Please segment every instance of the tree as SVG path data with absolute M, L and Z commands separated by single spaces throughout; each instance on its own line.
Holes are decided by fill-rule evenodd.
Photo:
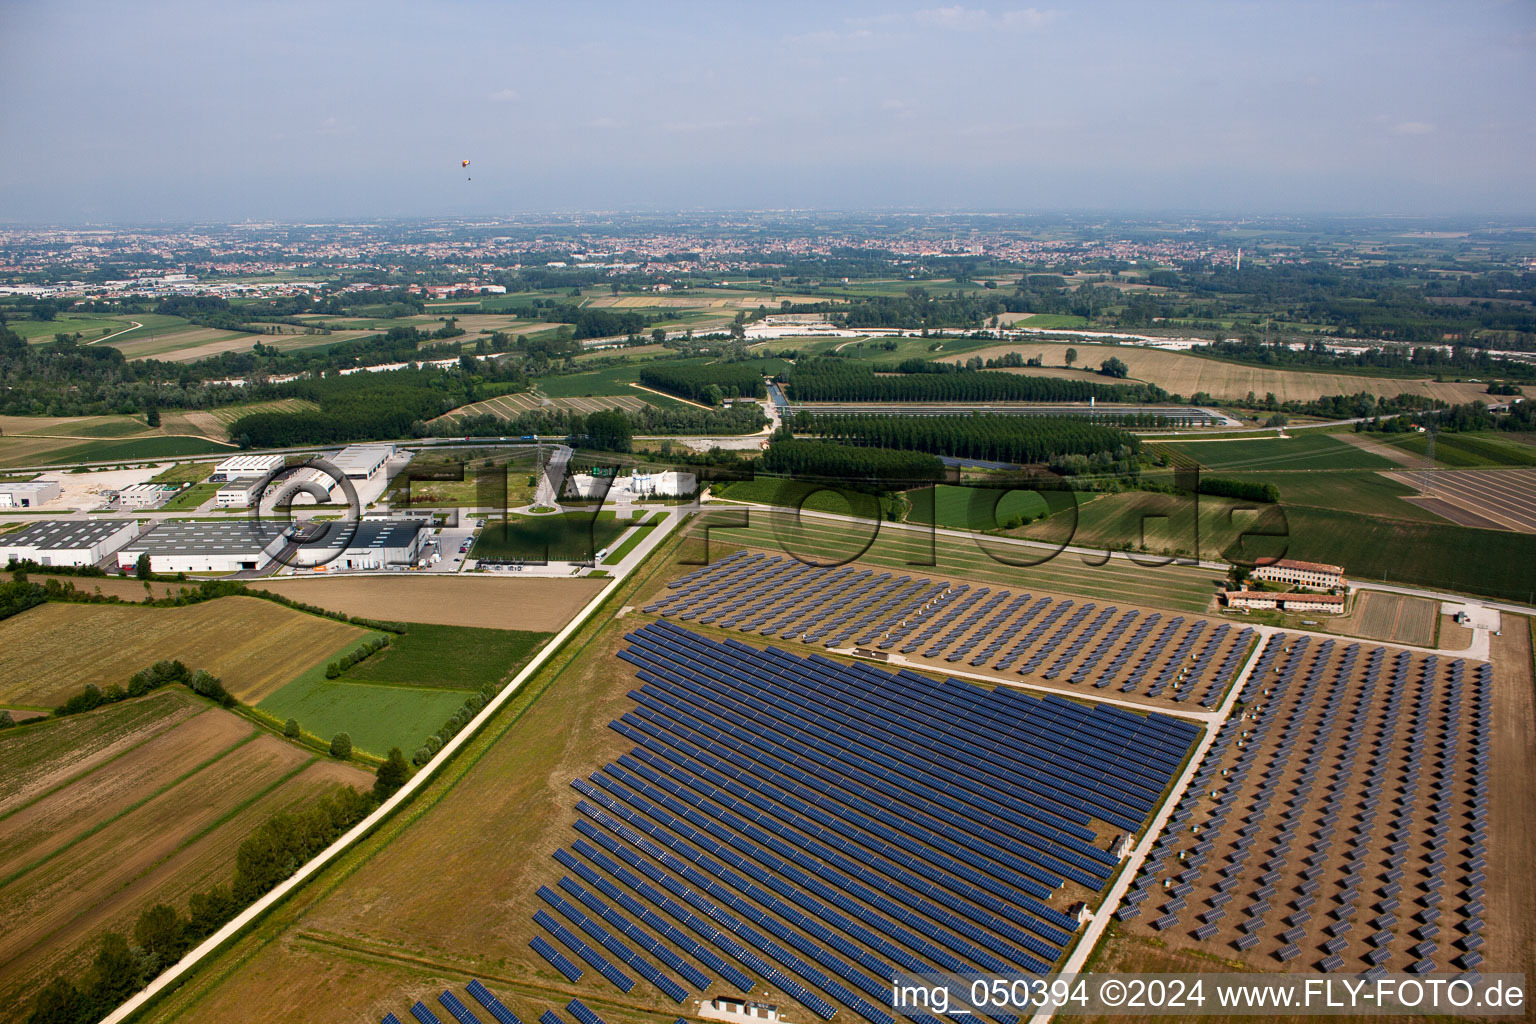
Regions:
M 161 418 L 158 408 L 151 407 L 147 412 L 146 417 L 146 425 L 152 428 L 158 428 L 161 424 Z
M 131 949 L 125 937 L 119 933 L 111 932 L 103 936 L 100 948 L 88 975 L 86 989 L 88 997 L 100 1010 L 98 1015 L 104 1015 L 141 987 L 144 980 L 140 962 Z
M 657 344 L 663 344 L 667 339 L 667 333 L 665 329 L 659 327 L 652 330 L 652 339 Z
M 1126 378 L 1129 373 L 1128 365 L 1115 356 L 1101 362 L 1101 373 L 1106 376 L 1118 378 Z
M 629 418 L 624 412 L 616 410 L 605 410 L 592 413 L 585 418 L 585 425 L 590 445 L 595 449 L 624 452 L 630 451 L 632 446 L 632 429 Z
M 1229 567 L 1228 574 L 1229 581 L 1234 589 L 1242 589 L 1244 584 L 1250 575 L 1250 569 L 1244 566 L 1234 564 Z
M 334 757 L 345 760 L 350 758 L 352 753 L 352 742 L 349 735 L 345 732 L 340 732 L 335 735 L 330 745 L 330 754 Z
M 173 907 L 162 903 L 149 907 L 142 912 L 134 928 L 134 938 L 138 945 L 157 959 L 157 967 L 164 967 L 176 962 L 187 949 L 186 922 Z
M 290 718 L 285 722 L 283 733 L 286 738 L 293 739 L 298 739 L 301 735 L 301 731 L 299 723 L 296 719 Z
M 9 710 L 0 710 L 0 729 L 8 728 L 15 725 L 14 718 Z
M 146 552 L 140 555 L 135 564 L 135 574 L 138 579 L 147 581 L 151 578 L 152 572 L 150 555 Z
M 1286 426 L 1289 422 L 1288 416 L 1284 413 L 1275 413 L 1268 418 L 1266 425 L 1272 428 L 1278 428 Z
M 1078 351 L 1074 348 L 1068 348 L 1064 355 L 1065 364 L 1069 368 L 1078 360 Z
M 27 1019 L 27 1024 L 76 1024 L 93 1016 L 83 995 L 72 982 L 62 976 L 58 976 L 38 993 L 31 1014 Z
M 410 768 L 401 750 L 396 746 L 389 751 L 385 761 L 378 767 L 373 789 L 375 797 L 381 802 L 386 800 L 401 788 L 410 776 Z

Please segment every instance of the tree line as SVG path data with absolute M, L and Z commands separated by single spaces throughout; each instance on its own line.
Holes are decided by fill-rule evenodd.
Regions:
M 646 386 L 714 406 L 720 405 L 725 398 L 761 398 L 767 396 L 760 370 L 748 362 L 732 363 L 652 363 L 641 369 L 638 375 L 640 382 Z
M 1485 350 L 1462 344 L 1453 345 L 1448 353 L 1441 346 L 1391 347 L 1374 347 L 1362 350 L 1333 351 L 1320 339 L 1304 347 L 1293 348 L 1281 342 L 1265 344 L 1255 339 L 1229 340 L 1190 348 L 1190 354 L 1249 365 L 1324 369 L 1332 371 L 1356 369 L 1418 375 L 1468 375 L 1495 376 L 1525 381 L 1536 381 L 1536 364 L 1493 356 Z
M 908 487 L 943 479 L 944 465 L 936 456 L 924 453 L 883 448 L 859 447 L 824 441 L 799 440 L 780 436 L 773 441 L 760 459 L 761 468 L 769 473 L 801 477 L 822 478 L 856 484 Z
M 1044 463 L 1055 455 L 1115 452 L 1123 447 L 1131 455 L 1140 451 L 1141 440 L 1123 430 L 1075 417 L 1047 417 L 980 414 L 924 417 L 866 415 L 812 415 L 801 412 L 793 421 L 794 432 L 815 434 L 842 444 L 927 452 L 932 454 L 1015 463 Z
M 1166 401 L 1167 393 L 1152 384 L 1112 385 L 1086 381 L 1032 376 L 967 368 L 953 364 L 911 359 L 879 375 L 873 365 L 843 359 L 821 358 L 797 361 L 787 379 L 792 396 L 800 402 L 995 402 L 999 401 L 1084 402 L 1091 400 L 1114 402 Z

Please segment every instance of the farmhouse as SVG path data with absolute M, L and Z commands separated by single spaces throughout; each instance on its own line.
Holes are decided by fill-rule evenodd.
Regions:
M 238 518 L 228 522 L 169 521 L 159 524 L 118 551 L 118 565 L 125 570 L 133 569 L 140 555 L 149 554 L 151 571 L 162 573 L 193 572 L 230 573 L 245 570 L 259 570 L 267 567 L 286 542 L 285 531 L 277 524 Z
M 235 481 L 245 479 L 259 479 L 282 467 L 286 463 L 283 455 L 237 455 L 228 457 L 217 464 L 210 478 L 212 482 Z
M 1343 567 L 1333 565 L 1287 559 L 1282 559 L 1256 568 L 1251 573 L 1253 578 L 1319 589 L 1331 589 L 1342 588 L 1345 584 Z
M 396 452 L 396 446 L 392 444 L 350 445 L 329 459 L 330 463 L 347 477 L 356 480 L 366 480 L 372 478 Z
M 1232 608 L 1274 609 L 1332 614 L 1343 614 L 1345 601 L 1344 595 L 1304 593 L 1281 593 L 1262 591 L 1239 590 L 1226 592 L 1227 603 Z
M 360 522 L 329 522 L 324 524 L 319 536 L 300 545 L 295 558 L 295 567 L 312 567 L 322 570 L 375 570 L 393 566 L 407 566 L 417 563 L 427 536 L 422 522 L 415 520 L 387 520 Z
M 86 521 L 51 520 L 34 523 L 16 533 L 0 536 L 0 563 L 31 561 L 44 566 L 86 566 L 95 564 L 139 535 L 139 522 L 131 519 L 99 519 Z
M 58 498 L 61 493 L 61 485 L 56 481 L 36 479 L 31 481 L 0 483 L 0 508 L 17 508 L 36 507 Z

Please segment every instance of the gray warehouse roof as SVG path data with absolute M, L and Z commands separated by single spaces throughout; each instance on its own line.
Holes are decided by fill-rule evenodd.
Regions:
M 117 518 L 74 521 L 64 520 L 52 520 L 36 522 L 17 532 L 0 537 L 0 545 L 8 548 L 35 547 L 44 550 L 84 549 L 93 546 L 107 539 L 133 523 L 132 519 Z
M 362 522 L 328 522 L 324 533 L 318 539 L 302 544 L 301 551 L 308 552 L 400 548 L 409 547 L 423 528 L 423 522 L 387 520 Z
M 124 547 L 124 551 L 166 555 L 208 553 L 213 554 L 260 553 L 285 532 L 284 527 L 277 523 L 240 519 L 229 522 L 162 522 Z

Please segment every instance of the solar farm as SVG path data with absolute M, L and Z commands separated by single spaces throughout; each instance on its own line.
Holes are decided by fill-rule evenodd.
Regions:
M 643 609 L 664 618 L 831 649 L 858 650 L 945 672 L 1114 697 L 1125 695 L 1148 706 L 1189 704 L 1215 709 L 1258 638 L 1255 629 L 1215 620 L 1034 593 L 1018 589 L 908 576 L 857 565 L 832 568 L 809 566 L 785 556 L 738 552 L 669 584 L 670 593 Z
M 577 837 L 553 856 L 565 873 L 555 886 L 542 886 L 530 946 L 571 983 L 591 970 L 623 995 L 646 983 L 680 1006 L 719 983 L 745 994 L 767 990 L 829 1020 L 843 1007 L 875 1024 L 894 1021 L 884 1006 L 893 972 L 1038 973 L 1058 965 L 1079 934 L 1082 904 L 1096 901 L 1121 866 L 1125 836 L 1144 830 L 1199 734 L 1198 725 L 1170 717 L 917 675 L 711 638 L 670 623 L 656 621 L 630 634 L 620 654 L 643 684 L 631 692 L 635 706 L 611 725 L 635 747 L 588 778 L 574 780 Z
M 1373 975 L 1391 972 L 1475 971 L 1483 961 L 1492 694 L 1492 665 L 1352 642 L 1276 633 L 1268 639 L 1239 697 L 1238 713 L 1228 718 L 1115 916 L 1176 946 L 1194 945 L 1262 969 L 1281 968 Z

